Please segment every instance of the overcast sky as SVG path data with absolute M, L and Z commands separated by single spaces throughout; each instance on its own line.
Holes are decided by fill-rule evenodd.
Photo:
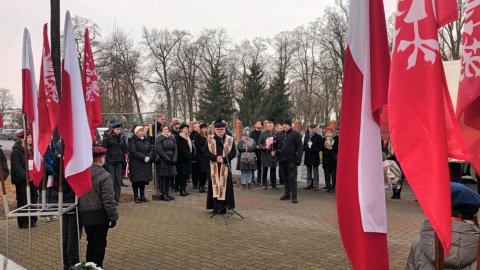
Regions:
M 79 16 L 87 18 L 97 23 L 105 36 L 116 25 L 127 32 L 136 42 L 140 42 L 142 26 L 160 28 L 189 30 L 192 34 L 197 34 L 204 28 L 225 28 L 229 36 L 233 38 L 235 42 L 260 36 L 265 37 L 272 37 L 281 31 L 290 30 L 313 21 L 322 15 L 326 7 L 335 5 L 335 0 L 169 0 L 61 0 L 61 31 L 63 28 L 65 11 L 69 10 L 72 16 Z M 22 43 L 23 30 L 26 26 L 30 33 L 35 64 L 35 75 L 38 84 L 39 78 L 39 67 L 42 48 L 42 38 L 43 24 L 50 21 L 50 0 L 19 0 L 11 1 L 1 0 L 0 5 L 0 54 L 1 58 L 0 71 L 0 87 L 7 88 L 11 90 L 15 96 L 17 105 L 21 105 L 21 77 Z M 387 13 L 391 13 L 397 0 L 384 0 L 386 7 Z

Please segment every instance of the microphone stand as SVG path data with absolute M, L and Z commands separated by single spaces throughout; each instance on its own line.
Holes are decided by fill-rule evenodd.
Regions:
M 237 215 L 243 219 L 245 218 L 241 215 L 231 207 L 230 206 L 228 202 L 227 198 L 225 198 L 226 205 L 223 208 L 218 211 L 214 211 L 214 212 L 210 218 L 212 218 L 217 215 L 221 215 L 224 217 L 225 221 L 225 225 L 228 225 L 228 218 L 236 214 Z M 226 185 L 228 185 L 228 179 L 229 175 L 231 178 L 231 166 L 229 162 L 227 153 L 226 152 L 225 148 L 223 148 L 223 149 L 227 163 L 228 170 L 229 170 L 226 181 L 227 181 Z M 219 135 L 220 141 L 221 141 L 223 146 L 224 146 L 224 142 L 225 140 L 222 134 L 221 138 Z M 230 210 L 233 213 L 229 213 Z M 232 184 L 233 186 L 233 181 L 232 180 Z M 233 191 L 233 187 L 232 188 L 232 193 Z M 225 189 L 225 193 L 227 192 Z

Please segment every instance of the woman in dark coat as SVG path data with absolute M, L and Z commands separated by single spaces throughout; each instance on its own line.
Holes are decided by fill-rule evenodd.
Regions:
M 309 189 L 314 188 L 315 192 L 319 190 L 319 170 L 318 166 L 320 165 L 320 156 L 319 154 L 322 148 L 322 144 L 323 140 L 322 136 L 317 133 L 315 124 L 311 124 L 308 128 L 308 132 L 305 134 L 303 146 L 303 150 L 305 154 L 304 163 L 307 169 L 307 186 L 303 189 Z
M 200 126 L 200 132 L 195 135 L 194 140 L 194 144 L 197 151 L 197 155 L 196 155 L 199 172 L 199 193 L 206 193 L 206 188 L 207 172 L 210 166 L 209 161 L 203 154 L 203 150 L 208 136 L 207 129 L 207 125 L 203 123 Z
M 188 135 L 189 127 L 187 124 L 183 123 L 180 127 L 180 132 L 177 138 L 178 159 L 177 166 L 177 176 L 179 180 L 180 186 L 180 195 L 184 196 L 191 195 L 186 192 L 186 186 L 187 180 L 192 171 L 191 167 L 192 153 L 192 143 Z
M 241 171 L 241 176 L 242 190 L 246 189 L 247 185 L 249 189 L 253 189 L 252 180 L 254 171 L 257 170 L 256 149 L 257 144 L 255 142 L 250 136 L 250 132 L 248 127 L 246 127 L 243 132 L 243 138 L 239 142 L 237 146 L 239 153 L 237 163 L 237 167 L 236 169 Z
M 155 146 L 155 150 L 157 155 L 156 162 L 157 166 L 156 170 L 157 176 L 157 194 L 162 194 L 160 199 L 166 201 L 174 200 L 176 198 L 169 194 L 171 185 L 173 181 L 173 177 L 177 175 L 176 165 L 178 152 L 175 137 L 171 134 L 168 125 L 161 126 L 161 133 L 156 139 Z
M 325 129 L 325 137 L 322 144 L 323 160 L 323 166 L 325 177 L 326 186 L 327 192 L 335 192 L 336 180 L 337 159 L 338 151 L 339 139 L 338 135 L 335 135 L 333 131 L 333 127 L 329 126 Z
M 11 165 L 11 182 L 15 185 L 16 189 L 17 208 L 27 205 L 26 180 L 28 172 L 25 162 L 24 132 L 23 130 L 16 134 L 19 139 L 12 147 L 12 152 L 10 157 Z M 34 182 L 30 182 L 30 189 L 31 203 L 35 205 L 38 201 L 38 196 L 37 189 L 33 183 Z M 17 217 L 18 226 L 21 228 L 29 228 L 29 217 Z M 29 160 L 33 159 L 33 156 L 31 146 L 32 142 L 32 138 L 29 133 L 26 138 L 28 147 L 27 155 Z M 37 216 L 32 216 L 30 223 L 32 227 L 36 227 L 37 221 Z
M 145 186 L 153 179 L 152 170 L 152 163 L 154 160 L 154 152 L 152 146 L 145 136 L 144 126 L 137 126 L 134 131 L 134 133 L 129 140 L 128 144 L 130 176 L 130 181 L 132 182 L 132 186 L 136 203 L 148 202 L 145 196 Z M 138 196 L 138 190 L 140 190 L 140 196 Z

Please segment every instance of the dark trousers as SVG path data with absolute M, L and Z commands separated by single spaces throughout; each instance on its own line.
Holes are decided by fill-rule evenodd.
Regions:
M 122 175 L 122 162 L 117 162 L 113 163 L 109 163 L 108 166 L 108 171 L 112 177 L 113 178 L 114 192 L 114 197 L 116 202 L 119 202 L 120 198 L 121 191 Z
M 267 175 L 269 168 L 270 170 L 270 179 L 272 187 L 272 188 L 276 188 L 276 167 L 263 167 L 262 176 L 262 182 L 263 186 L 267 187 Z
M 177 175 L 176 177 L 179 182 L 179 190 L 181 191 L 183 191 L 181 190 L 186 191 L 186 188 L 187 180 L 189 176 L 190 175 Z
M 77 224 L 77 220 L 75 212 L 69 213 L 62 215 L 63 220 L 62 225 L 63 230 L 62 233 L 63 258 L 64 264 L 64 268 L 69 269 L 69 266 L 73 266 L 81 261 L 79 259 L 78 241 Z
M 331 163 L 333 164 L 324 164 L 323 167 L 324 170 L 326 187 L 329 189 L 335 189 L 336 183 L 336 163 Z
M 279 180 L 279 184 L 282 185 L 284 184 L 283 180 L 283 176 L 281 175 L 279 166 L 276 168 L 278 168 Z
M 307 187 L 313 187 L 318 188 L 319 184 L 319 170 L 318 165 L 316 166 L 310 165 L 306 165 L 307 171 Z M 313 178 L 312 175 L 312 170 L 313 172 Z
M 145 197 L 145 187 L 146 183 L 144 182 L 132 182 L 132 187 L 135 199 L 136 198 L 138 198 L 138 191 L 140 191 L 140 197 Z
M 199 183 L 199 170 L 198 163 L 193 163 L 191 164 L 192 170 L 192 183 L 194 187 L 198 187 Z
M 174 189 L 178 191 L 180 191 L 180 180 L 178 175 L 176 176 L 174 176 L 172 180 L 172 184 L 173 188 Z
M 280 172 L 283 178 L 284 182 L 285 190 L 285 194 L 288 195 L 297 196 L 297 167 L 295 162 L 279 162 Z
M 157 176 L 158 181 L 157 182 L 158 184 L 157 189 L 163 194 L 165 194 L 169 192 L 173 181 L 173 177 L 161 176 Z
M 205 187 L 207 180 L 207 172 L 199 172 L 199 177 L 198 182 L 199 180 L 199 186 Z
M 103 263 L 107 242 L 108 224 L 103 225 L 95 226 L 85 226 L 85 231 L 87 236 L 87 240 L 86 261 L 89 262 L 94 262 L 98 266 L 103 268 Z
M 26 185 L 27 184 L 24 183 L 20 184 L 15 184 L 16 190 L 17 208 L 27 205 L 27 196 Z M 38 203 L 38 193 L 37 189 L 33 184 L 33 182 L 30 182 L 30 189 L 31 203 L 34 204 Z M 19 227 L 28 226 L 29 224 L 29 218 L 27 217 L 17 217 L 17 222 Z M 36 223 L 37 221 L 37 216 L 31 216 L 31 223 Z

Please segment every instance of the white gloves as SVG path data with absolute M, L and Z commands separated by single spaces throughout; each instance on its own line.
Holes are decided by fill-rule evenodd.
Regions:
M 148 163 L 150 159 L 147 155 L 147 157 L 145 157 L 144 162 L 147 163 Z

